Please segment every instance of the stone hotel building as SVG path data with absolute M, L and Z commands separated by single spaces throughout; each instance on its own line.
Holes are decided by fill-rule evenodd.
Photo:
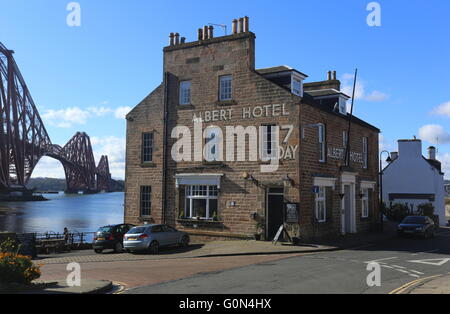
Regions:
M 308 82 L 306 74 L 288 66 L 255 69 L 255 34 L 249 30 L 249 21 L 247 17 L 233 21 L 232 35 L 214 37 L 214 28 L 206 26 L 198 30 L 198 41 L 188 42 L 177 33 L 170 35 L 170 44 L 163 49 L 163 82 L 127 115 L 125 221 L 132 224 L 164 223 L 188 232 L 194 237 L 225 239 L 252 238 L 257 234 L 268 240 L 272 239 L 281 225 L 285 223 L 290 235 L 306 240 L 368 231 L 379 223 L 378 200 L 378 145 L 379 129 L 347 113 L 347 102 L 350 97 L 340 91 L 340 84 L 335 71 L 329 71 L 324 81 Z

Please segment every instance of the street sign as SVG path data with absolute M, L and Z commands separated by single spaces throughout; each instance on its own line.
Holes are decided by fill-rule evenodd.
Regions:
M 449 261 L 450 261 L 450 258 L 442 258 L 438 259 L 434 259 L 416 260 L 409 261 L 407 262 L 416 263 L 431 265 L 436 266 L 441 266 L 445 264 Z

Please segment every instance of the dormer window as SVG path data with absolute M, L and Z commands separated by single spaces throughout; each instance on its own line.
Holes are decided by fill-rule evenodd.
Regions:
M 341 95 L 339 98 L 339 113 L 345 115 L 347 114 L 347 99 Z
M 304 77 L 302 77 L 294 72 L 292 72 L 291 77 L 291 92 L 296 95 L 302 97 L 303 97 L 303 83 Z

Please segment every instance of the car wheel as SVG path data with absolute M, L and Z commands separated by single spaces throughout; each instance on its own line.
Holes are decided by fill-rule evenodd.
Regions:
M 149 253 L 154 254 L 155 254 L 155 255 L 159 253 L 159 243 L 156 241 L 152 241 L 150 245 L 148 251 L 149 249 Z
M 94 249 L 95 253 L 100 254 L 104 251 L 101 249 L 95 249 L 95 251 Z
M 187 247 L 189 244 L 189 238 L 187 236 L 183 236 L 182 240 L 181 238 L 180 246 L 183 247 Z
M 114 247 L 114 251 L 115 253 L 119 253 L 123 252 L 123 245 L 119 242 L 117 242 Z

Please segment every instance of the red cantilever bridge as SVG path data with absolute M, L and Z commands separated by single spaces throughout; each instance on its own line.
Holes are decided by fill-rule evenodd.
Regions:
M 81 191 L 88 193 L 93 193 L 101 191 L 111 191 L 112 186 L 115 182 L 111 179 L 107 156 L 102 156 L 98 166 L 96 166 L 89 136 L 83 132 L 77 132 L 64 147 L 52 143 L 38 112 L 29 91 L 13 57 L 13 52 L 0 43 L 0 192 L 4 192 L 24 189 L 29 180 L 36 165 L 43 156 L 51 157 L 60 161 L 64 168 L 66 179 L 66 193 L 77 193 Z

